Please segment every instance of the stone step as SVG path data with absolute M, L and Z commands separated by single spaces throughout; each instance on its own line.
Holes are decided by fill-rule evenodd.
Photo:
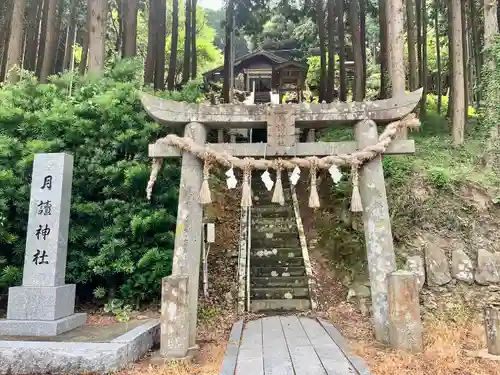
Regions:
M 305 276 L 305 268 L 302 266 L 287 267 L 271 266 L 258 266 L 254 267 L 251 267 L 250 271 L 251 273 L 251 277 L 287 277 L 291 276 L 295 277 L 300 276 Z
M 267 312 L 285 311 L 289 312 L 300 311 L 306 311 L 311 309 L 311 304 L 310 299 L 306 298 L 301 299 L 289 299 L 291 300 L 282 299 L 274 300 L 270 299 L 252 300 L 250 302 L 250 312 Z
M 251 219 L 252 225 L 257 224 L 255 225 L 272 226 L 270 225 L 277 226 L 296 225 L 296 220 L 295 216 L 291 217 L 270 217 L 272 218 L 266 217 L 260 217 L 256 215 L 252 215 Z
M 276 256 L 270 257 L 252 257 L 250 263 L 250 267 L 264 267 L 269 266 L 290 267 L 296 267 L 303 266 L 304 262 L 302 257 L 292 258 Z
M 275 193 L 272 191 L 270 192 L 266 190 L 265 191 L 259 192 L 253 192 L 253 201 L 255 205 L 269 205 L 274 204 L 272 205 L 276 204 L 272 202 L 273 193 Z M 288 202 L 292 202 L 291 192 L 285 189 L 284 188 L 283 194 L 285 202 L 285 206 Z
M 271 205 L 254 205 L 252 208 L 252 217 L 267 218 L 294 218 L 294 212 L 292 207 L 287 205 L 282 206 L 278 204 L 273 204 Z
M 297 287 L 291 288 L 281 287 L 269 287 L 265 288 L 251 288 L 250 292 L 250 296 L 251 300 L 264 299 L 289 299 L 304 298 L 309 296 L 309 291 L 307 287 Z
M 250 282 L 252 286 L 259 287 L 303 287 L 308 287 L 307 276 L 300 276 L 296 277 L 290 276 L 288 277 L 251 277 Z
M 279 248 L 251 248 L 251 257 L 269 257 L 276 256 L 293 258 L 296 257 L 302 257 L 302 249 L 299 247 L 281 247 L 283 248 L 277 247 Z
M 281 247 L 297 247 L 301 245 L 299 240 L 298 233 L 269 233 L 274 236 L 270 237 L 265 235 L 264 236 L 259 233 L 255 231 L 252 231 L 251 244 L 252 248 L 263 248 L 270 247 L 274 248 Z
M 257 222 L 258 223 L 252 223 L 252 233 L 298 233 L 297 226 L 295 223 L 292 223 L 280 225 L 263 225 Z
M 251 246 L 260 248 L 267 247 L 295 247 L 300 246 L 300 243 L 298 239 L 288 238 L 290 239 L 284 240 L 277 240 L 271 241 L 268 239 L 253 239 L 252 237 L 251 242 Z

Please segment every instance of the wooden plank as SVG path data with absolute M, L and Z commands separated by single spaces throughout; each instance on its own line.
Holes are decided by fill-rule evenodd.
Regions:
M 262 318 L 263 346 L 264 374 L 267 375 L 286 375 L 293 374 L 294 372 L 290 356 L 279 317 L 275 316 L 275 317 Z
M 297 157 L 312 156 L 325 156 L 335 154 L 345 154 L 352 153 L 358 150 L 358 143 L 355 141 L 348 141 L 344 142 L 311 142 L 297 143 L 295 147 L 281 147 L 273 148 L 264 143 L 225 143 L 221 144 L 217 143 L 213 144 L 208 143 L 207 147 L 216 152 L 227 152 L 233 156 L 244 157 L 262 157 L 266 154 L 266 157 L 279 156 Z M 394 155 L 415 154 L 415 144 L 414 140 L 393 140 L 383 155 Z M 149 144 L 149 157 L 180 157 L 181 153 L 177 148 L 163 144 Z
M 289 316 L 285 317 L 280 317 L 282 327 L 292 361 L 293 366 L 295 371 L 295 375 L 327 375 L 325 370 L 310 341 L 299 320 L 296 316 Z
M 295 375 L 327 375 L 327 374 L 316 352 L 312 346 L 300 346 L 289 349 L 295 371 Z
M 238 355 L 238 358 L 236 370 L 236 375 L 245 375 L 249 374 L 256 375 L 264 375 L 263 357 L 262 338 L 262 322 L 260 319 L 253 321 L 247 322 L 243 332 L 243 336 Z
M 338 102 L 327 104 L 312 104 L 308 103 L 272 105 L 272 109 L 265 105 L 250 105 L 232 104 L 212 105 L 177 102 L 163 99 L 142 93 L 141 97 L 142 103 L 147 113 L 159 123 L 169 126 L 181 126 L 191 122 L 200 122 L 214 129 L 225 128 L 266 128 L 269 110 L 288 110 L 292 109 L 295 114 L 296 126 L 300 128 L 322 128 L 330 126 L 339 126 L 350 125 L 364 119 L 370 119 L 382 123 L 397 120 L 411 113 L 418 104 L 422 95 L 422 88 L 413 92 L 382 100 L 361 102 Z
M 355 370 L 341 349 L 339 348 L 317 320 L 304 317 L 299 319 L 313 347 L 328 375 L 336 375 L 355 374 Z
M 370 371 L 366 365 L 363 359 L 357 356 L 351 354 L 345 340 L 337 329 L 330 323 L 322 319 L 318 319 L 318 321 L 332 339 L 338 346 L 343 352 L 353 366 L 356 370 L 358 375 L 371 375 Z
M 227 345 L 223 361 L 219 375 L 234 375 L 236 369 L 239 347 L 243 329 L 243 320 L 240 320 L 234 324 L 231 331 L 230 339 Z

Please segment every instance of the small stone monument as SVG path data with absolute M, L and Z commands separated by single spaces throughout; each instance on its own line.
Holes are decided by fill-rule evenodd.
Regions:
M 85 324 L 86 314 L 74 314 L 75 296 L 75 284 L 65 284 L 65 278 L 73 166 L 73 156 L 65 153 L 35 154 L 32 178 L 28 225 L 22 286 L 9 288 L 7 320 L 0 320 L 0 335 L 27 336 L 55 336 Z

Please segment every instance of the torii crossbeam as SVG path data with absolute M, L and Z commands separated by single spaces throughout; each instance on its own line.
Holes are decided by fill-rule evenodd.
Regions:
M 193 139 L 197 144 L 205 145 L 207 129 L 256 128 L 267 128 L 267 144 L 237 143 L 214 143 L 208 145 L 213 151 L 225 152 L 238 157 L 285 157 L 324 156 L 343 153 L 348 154 L 378 142 L 377 124 L 386 124 L 400 119 L 411 113 L 420 101 L 422 89 L 394 98 L 369 102 L 352 103 L 260 105 L 213 105 L 180 103 L 142 94 L 142 102 L 147 112 L 159 123 L 174 128 L 185 126 L 185 136 Z M 149 156 L 155 158 L 182 157 L 182 163 L 177 224 L 172 275 L 188 275 L 189 322 L 183 323 L 182 328 L 188 325 L 189 337 L 184 340 L 169 340 L 169 347 L 161 350 L 165 352 L 185 352 L 195 345 L 198 289 L 202 226 L 202 208 L 196 198 L 202 182 L 203 167 L 199 159 L 188 153 L 181 153 L 177 148 L 160 143 L 149 144 Z M 360 177 L 360 193 L 363 206 L 363 218 L 372 295 L 373 314 L 376 338 L 384 343 L 388 341 L 387 275 L 396 269 L 391 227 L 381 160 L 380 155 L 362 166 Z M 355 125 L 356 142 L 296 142 L 296 128 L 311 129 L 345 126 Z M 384 155 L 402 155 L 415 153 L 414 140 L 394 140 L 385 151 Z

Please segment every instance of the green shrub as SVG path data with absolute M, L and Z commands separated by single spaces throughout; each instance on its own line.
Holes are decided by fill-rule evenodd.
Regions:
M 137 90 L 140 86 L 140 68 L 135 61 L 125 61 L 116 66 L 103 77 L 73 78 L 72 96 L 68 97 L 68 76 L 53 77 L 51 84 L 39 85 L 32 76 L 26 76 L 17 85 L 7 85 L 0 89 L 0 244 L 3 260 L 0 264 L 0 293 L 9 286 L 20 282 L 23 263 L 33 156 L 37 152 L 69 152 L 75 154 L 67 269 L 67 281 L 77 283 L 80 288 L 79 296 L 92 298 L 92 290 L 97 288 L 96 295 L 114 297 L 136 304 L 153 299 L 159 295 L 160 278 L 170 274 L 176 215 L 179 174 L 178 161 L 172 161 L 165 165 L 155 186 L 152 202 L 147 201 L 145 191 L 150 171 L 150 160 L 147 154 L 148 144 L 166 134 L 166 130 L 149 120 L 138 99 Z M 193 84 L 185 91 L 169 94 L 177 99 L 195 101 L 202 97 Z
M 427 172 L 427 179 L 430 184 L 434 187 L 438 189 L 442 189 L 447 187 L 451 185 L 452 179 L 450 172 L 447 169 L 439 167 L 431 167 Z

